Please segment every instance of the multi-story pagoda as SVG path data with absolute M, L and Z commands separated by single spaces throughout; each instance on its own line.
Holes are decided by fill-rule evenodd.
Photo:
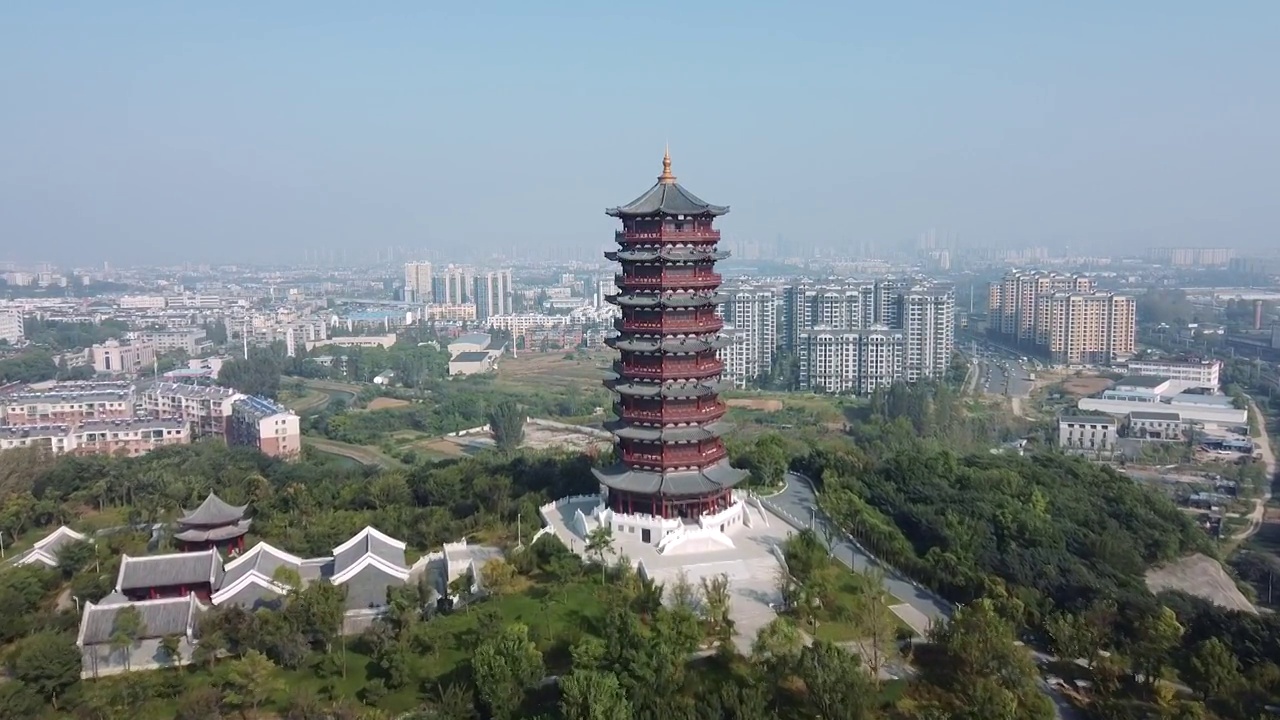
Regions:
M 613 367 L 617 377 L 604 383 L 617 394 L 615 410 L 619 418 L 608 426 L 615 436 L 619 464 L 594 472 L 607 491 L 606 508 L 615 514 L 691 522 L 722 514 L 734 505 L 732 489 L 747 473 L 729 465 L 723 440 L 726 406 L 717 396 L 726 387 L 717 350 L 726 341 L 718 335 L 723 326 L 715 311 L 724 298 L 717 291 L 722 281 L 714 265 L 729 254 L 716 248 L 721 234 L 713 227 L 714 219 L 730 211 L 728 207 L 708 204 L 678 184 L 667 152 L 657 184 L 631 203 L 605 211 L 622 221 L 623 228 L 614 236 L 621 249 L 605 256 L 621 263 L 621 273 L 614 278 L 620 293 L 608 300 L 621 308 L 617 337 L 607 342 L 621 354 Z

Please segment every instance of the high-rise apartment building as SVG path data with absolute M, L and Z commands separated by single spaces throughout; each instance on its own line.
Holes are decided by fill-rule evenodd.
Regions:
M 512 271 L 508 269 L 480 272 L 473 279 L 472 298 L 476 308 L 476 320 L 484 320 L 497 315 L 508 315 L 512 313 Z
M 739 286 L 725 289 L 726 300 L 716 311 L 733 330 L 732 342 L 720 350 L 721 358 L 726 362 L 725 375 L 737 388 L 745 388 L 761 376 L 769 373 L 772 367 L 777 346 L 777 295 L 773 289 L 765 287 Z
M 1134 354 L 1136 331 L 1135 301 L 1131 296 L 1097 290 L 1093 280 L 1083 276 L 1044 272 L 1024 272 L 1016 271 L 991 284 L 989 292 L 989 325 L 991 332 L 1061 364 L 1103 364 L 1126 359 Z
M 474 269 L 450 264 L 436 273 L 433 279 L 433 302 L 441 304 L 463 304 L 472 302 L 472 288 L 475 277 Z
M 798 384 L 800 389 L 834 393 L 867 394 L 905 378 L 907 339 L 905 332 L 882 325 L 874 325 L 868 329 L 846 330 L 824 326 L 802 330 L 797 339 Z
M 800 283 L 786 287 L 783 291 L 781 341 L 786 350 L 821 371 L 801 369 L 800 388 L 837 392 L 870 392 L 862 389 L 899 379 L 911 382 L 945 375 L 955 346 L 955 299 L 953 287 L 921 277 L 889 277 L 870 282 Z M 866 351 L 897 365 L 888 371 L 873 364 L 857 370 L 866 342 L 871 342 Z M 852 375 L 842 381 L 836 377 L 843 363 Z M 870 340 L 856 333 L 874 328 L 876 333 Z M 899 353 L 897 337 L 903 342 Z
M 0 311 L 0 339 L 12 345 L 17 343 L 23 339 L 24 335 L 24 322 L 23 317 L 20 312 L 14 311 Z
M 1154 263 L 1176 267 L 1224 267 L 1230 264 L 1235 254 L 1233 249 L 1229 248 L 1154 248 L 1147 251 L 1147 257 Z
M 405 302 L 420 303 L 426 303 L 432 301 L 433 284 L 432 265 L 428 262 L 413 262 L 405 264 L 405 275 L 404 298 Z

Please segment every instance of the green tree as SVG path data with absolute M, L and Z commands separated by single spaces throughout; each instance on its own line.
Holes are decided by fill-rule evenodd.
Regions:
M 504 453 L 510 453 L 519 448 L 524 438 L 524 428 L 525 416 L 519 405 L 514 400 L 503 400 L 494 405 L 488 414 L 488 424 L 498 450 Z
M 1207 701 L 1212 697 L 1224 697 L 1230 689 L 1236 686 L 1241 680 L 1241 663 L 1224 642 L 1214 636 L 1195 645 L 1180 676 Z
M 594 556 L 601 567 L 602 584 L 604 582 L 607 566 L 604 559 L 605 555 L 613 549 L 614 539 L 611 528 L 605 525 L 598 525 L 588 533 L 586 540 L 586 550 L 589 555 Z
M 114 652 L 122 652 L 126 670 L 131 669 L 131 661 L 132 649 L 141 637 L 145 635 L 147 630 L 139 612 L 135 606 L 130 605 L 118 610 L 114 618 L 112 632 L 109 638 L 109 644 Z
M 256 650 L 249 650 L 242 658 L 225 664 L 220 678 L 224 696 L 224 702 L 227 706 L 238 709 L 243 713 L 246 709 L 256 712 L 261 705 L 283 686 L 277 675 L 277 668 L 268 657 Z
M 59 696 L 79 680 L 81 668 L 81 658 L 72 636 L 50 632 L 41 632 L 24 639 L 18 646 L 13 663 L 13 676 L 57 708 Z
M 19 679 L 0 683 L 0 720 L 27 720 L 40 717 L 46 709 L 39 694 Z
M 783 439 L 775 434 L 768 434 L 758 438 L 745 458 L 746 464 L 751 473 L 754 484 L 767 488 L 780 487 L 784 482 L 790 460 L 790 454 Z
M 1154 686 L 1170 663 L 1173 652 L 1181 640 L 1184 630 L 1171 608 L 1161 606 L 1155 613 L 1141 618 L 1137 625 L 1137 640 L 1132 649 L 1133 672 L 1137 675 L 1143 675 L 1147 686 Z
M 507 627 L 495 637 L 486 640 L 479 645 L 472 660 L 472 666 L 479 697 L 494 717 L 503 720 L 518 717 L 526 692 L 537 685 L 544 677 L 544 665 L 542 656 L 535 645 L 528 637 L 528 628 L 521 624 L 514 624 Z
M 828 642 L 818 640 L 801 651 L 797 664 L 797 675 L 804 682 L 808 705 L 814 716 L 826 720 L 860 720 L 871 716 L 874 694 L 869 679 L 858 656 Z
M 166 660 L 175 665 L 181 664 L 181 637 L 177 635 L 166 635 L 160 641 L 160 649 Z
M 630 704 L 615 675 L 608 672 L 585 670 L 575 670 L 560 680 L 561 695 L 560 708 L 566 720 L 629 720 L 633 717 Z

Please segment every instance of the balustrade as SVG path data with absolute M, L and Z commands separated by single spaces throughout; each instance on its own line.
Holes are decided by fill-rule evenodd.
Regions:
M 665 272 L 660 275 L 649 276 L 641 275 L 615 274 L 614 281 L 619 288 L 636 287 L 653 287 L 666 286 L 684 288 L 707 288 L 719 286 L 724 280 L 719 273 L 701 274 Z
M 615 328 L 621 332 L 645 333 L 650 334 L 701 333 L 711 333 L 720 331 L 724 325 L 722 320 L 711 315 L 702 317 L 686 317 L 682 318 L 670 317 L 664 317 L 656 320 L 625 317 L 615 322 Z
M 720 443 L 701 445 L 676 445 L 665 447 L 659 452 L 651 452 L 634 450 L 624 447 L 621 454 L 624 462 L 641 466 L 650 466 L 671 469 L 683 467 L 700 467 L 709 465 L 727 456 L 727 451 Z
M 673 358 L 650 364 L 633 361 L 629 362 L 615 361 L 613 371 L 624 376 L 671 379 L 684 378 L 698 378 L 721 374 L 724 368 L 723 363 L 714 359 L 699 361 L 695 359 Z
M 722 417 L 727 411 L 727 405 L 717 402 L 709 405 L 685 407 L 677 406 L 667 406 L 655 408 L 628 407 L 618 403 L 614 403 L 614 413 L 624 420 L 638 422 L 668 423 L 687 422 L 693 423 L 702 422 L 708 422 Z

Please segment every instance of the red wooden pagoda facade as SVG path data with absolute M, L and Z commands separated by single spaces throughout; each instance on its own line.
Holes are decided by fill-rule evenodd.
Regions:
M 747 474 L 730 466 L 721 437 L 727 428 L 721 421 L 727 409 L 717 395 L 727 386 L 721 379 L 723 365 L 716 355 L 725 340 L 718 335 L 723 326 L 715 311 L 724 298 L 717 291 L 722 281 L 714 266 L 729 253 L 717 250 L 720 234 L 714 227 L 715 218 L 728 212 L 729 207 L 707 204 L 677 183 L 668 154 L 664 155 L 662 175 L 651 189 L 631 203 L 605 211 L 624 225 L 615 237 L 620 249 L 605 256 L 622 264 L 615 281 L 620 293 L 608 299 L 621 308 L 617 337 L 607 342 L 621 354 L 613 368 L 617 377 L 604 383 L 617 394 L 617 419 L 608 426 L 615 436 L 619 465 L 594 471 L 608 491 L 608 506 L 616 512 L 691 519 L 728 508 L 732 501 L 731 488 Z

